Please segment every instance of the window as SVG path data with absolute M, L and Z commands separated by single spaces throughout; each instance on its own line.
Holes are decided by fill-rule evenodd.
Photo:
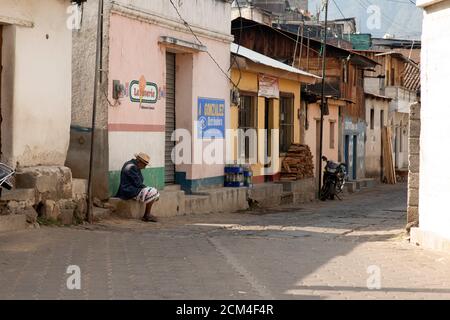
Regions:
M 380 128 L 383 128 L 384 126 L 384 110 L 380 110 Z
M 284 153 L 288 151 L 293 139 L 294 119 L 294 95 L 280 95 L 280 137 L 279 135 L 280 141 L 280 151 Z
M 335 121 L 330 121 L 330 149 L 334 149 L 335 147 Z
M 374 130 L 374 111 L 373 107 L 370 111 L 370 129 L 373 130 Z
M 256 123 L 255 102 L 256 96 L 246 95 L 240 95 L 240 102 L 238 118 L 238 128 L 243 130 L 244 134 L 248 129 L 253 129 L 256 127 Z M 250 136 L 246 135 L 243 141 L 244 146 L 240 145 L 241 141 L 239 138 L 238 150 L 239 150 L 240 157 L 245 157 L 245 159 L 249 159 L 250 155 L 250 143 L 251 145 Z

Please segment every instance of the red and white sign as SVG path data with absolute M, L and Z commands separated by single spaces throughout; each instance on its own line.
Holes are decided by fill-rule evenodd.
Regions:
M 262 74 L 260 74 L 258 78 L 259 82 L 259 88 L 258 95 L 262 97 L 279 99 L 279 82 L 278 78 Z

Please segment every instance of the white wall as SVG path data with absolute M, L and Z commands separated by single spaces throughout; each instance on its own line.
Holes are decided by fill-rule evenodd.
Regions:
M 446 163 L 450 157 L 450 149 L 447 142 L 450 136 L 450 127 L 448 123 L 450 116 L 450 101 L 448 97 L 449 86 L 448 79 L 450 72 L 450 63 L 449 59 L 450 53 L 450 0 L 446 0 L 425 8 L 422 42 L 422 74 L 421 78 L 422 90 L 420 164 L 420 204 L 419 209 L 420 229 L 433 232 L 450 240 L 450 213 L 449 204 L 450 180 L 450 171 L 447 167 Z M 430 1 L 419 0 L 418 5 L 430 3 Z
M 24 19 L 33 23 L 32 27 L 13 25 L 5 26 L 5 32 L 8 40 L 4 43 L 3 52 L 8 58 L 8 64 L 4 64 L 3 83 L 2 92 L 9 92 L 13 95 L 2 100 L 2 107 L 5 111 L 2 127 L 2 136 L 10 137 L 9 145 L 5 147 L 5 153 L 2 160 L 14 165 L 26 166 L 45 165 L 63 165 L 65 160 L 69 142 L 70 115 L 71 109 L 71 31 L 65 26 L 68 15 L 66 11 L 71 1 L 58 0 L 24 1 L 2 0 L 0 4 L 1 15 L 6 17 L 6 22 L 18 19 Z

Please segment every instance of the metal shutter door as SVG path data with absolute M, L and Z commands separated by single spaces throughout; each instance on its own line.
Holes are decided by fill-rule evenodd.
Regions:
M 175 181 L 175 164 L 172 162 L 171 155 L 172 150 L 176 142 L 171 141 L 171 136 L 175 128 L 175 54 L 171 53 L 166 53 L 166 114 L 165 137 L 165 180 L 166 184 L 173 184 Z

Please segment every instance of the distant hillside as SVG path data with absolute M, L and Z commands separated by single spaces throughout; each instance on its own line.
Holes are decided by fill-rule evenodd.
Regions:
M 387 33 L 393 35 L 397 38 L 410 39 L 420 39 L 422 24 L 422 17 L 423 13 L 421 9 L 412 4 L 415 0 L 330 0 L 329 13 L 330 19 L 342 19 L 344 14 L 345 18 L 356 17 L 358 30 L 362 33 L 370 33 L 375 37 L 382 37 Z M 368 22 L 370 15 L 367 10 L 372 6 L 376 6 L 380 8 L 381 26 L 379 29 L 368 29 Z M 309 0 L 309 11 L 315 13 L 320 6 L 323 0 Z M 337 6 L 342 10 L 342 15 L 338 10 Z

